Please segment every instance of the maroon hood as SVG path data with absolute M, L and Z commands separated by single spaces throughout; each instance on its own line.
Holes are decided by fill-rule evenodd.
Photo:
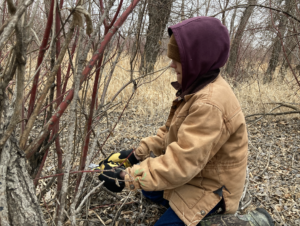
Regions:
M 211 17 L 204 17 L 200 16 L 185 20 L 168 28 L 169 37 L 173 34 L 178 46 L 179 50 L 182 67 L 182 78 L 181 93 L 186 93 L 189 87 L 194 86 L 193 83 L 197 82 L 200 87 L 204 83 L 208 83 L 215 79 L 218 73 L 212 73 L 220 70 L 217 70 L 224 65 L 228 59 L 230 46 L 230 40 L 227 28 L 218 19 Z

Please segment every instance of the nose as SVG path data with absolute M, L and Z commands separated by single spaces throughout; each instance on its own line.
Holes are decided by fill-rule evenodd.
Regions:
M 170 66 L 172 68 L 176 69 L 176 62 L 175 64 L 174 60 L 172 60 Z

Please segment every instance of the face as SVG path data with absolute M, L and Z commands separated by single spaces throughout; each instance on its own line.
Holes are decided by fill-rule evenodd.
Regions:
M 174 60 L 173 59 L 170 65 L 170 67 L 174 68 L 175 71 L 177 75 L 177 80 L 179 84 L 182 84 L 182 65 L 181 63 Z

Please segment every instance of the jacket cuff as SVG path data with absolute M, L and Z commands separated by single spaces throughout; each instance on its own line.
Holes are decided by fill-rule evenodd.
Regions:
M 140 143 L 139 147 L 135 149 L 135 154 L 143 160 L 144 160 L 150 156 L 149 150 L 148 149 L 146 145 L 142 143 Z
M 141 188 L 139 184 L 138 180 L 136 180 L 134 176 L 133 176 L 131 172 L 131 168 L 128 168 L 124 171 L 126 172 L 125 176 L 124 180 L 125 178 L 125 188 L 127 188 L 132 191 L 134 191 L 138 189 L 142 189 Z

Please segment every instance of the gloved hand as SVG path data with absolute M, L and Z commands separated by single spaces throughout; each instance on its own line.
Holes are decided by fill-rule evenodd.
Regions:
M 101 165 L 102 163 L 106 163 L 113 162 L 119 164 L 123 163 L 124 168 L 131 167 L 139 162 L 136 158 L 133 152 L 133 149 L 129 149 L 131 150 L 123 150 L 117 153 L 113 153 L 108 157 L 100 162 L 99 165 Z M 129 157 L 128 158 L 128 159 L 125 158 Z M 127 159 L 126 160 L 126 161 L 123 160 Z
M 125 169 L 123 166 L 119 167 L 117 166 L 120 165 L 112 162 L 108 162 L 110 163 L 103 163 L 93 170 L 112 170 L 110 171 L 105 171 L 101 172 L 99 176 L 98 175 L 99 180 L 104 181 L 104 186 L 109 190 L 113 192 L 120 192 L 124 189 L 125 185 L 125 181 L 119 181 L 123 179 L 120 177 L 120 173 Z M 119 168 L 114 168 L 117 167 Z

